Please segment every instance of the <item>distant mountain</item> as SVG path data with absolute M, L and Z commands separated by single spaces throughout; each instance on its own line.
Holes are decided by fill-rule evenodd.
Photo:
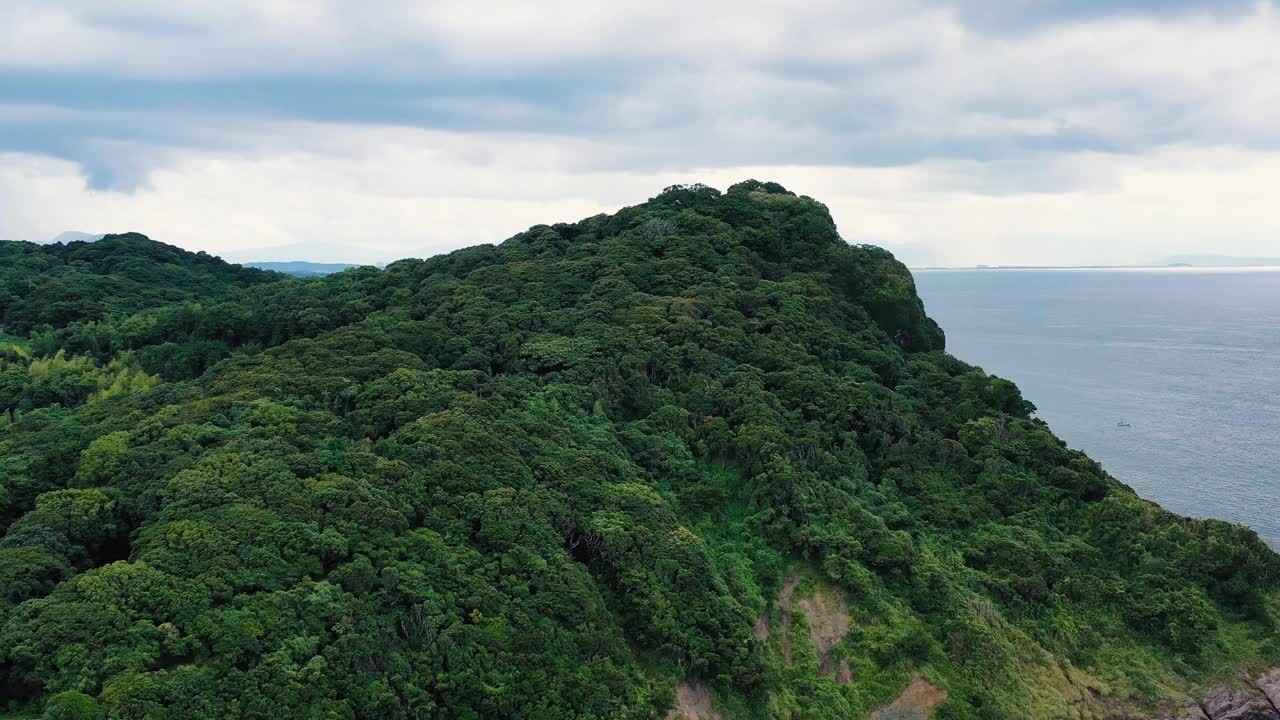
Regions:
M 318 263 L 302 261 L 278 261 L 276 262 L 246 262 L 241 264 L 250 267 L 279 272 L 298 277 L 321 277 L 355 267 L 360 267 L 360 265 L 340 263 Z
M 1210 267 L 1241 267 L 1280 266 L 1280 257 L 1267 258 L 1247 257 L 1241 257 L 1213 254 L 1188 254 L 1171 256 L 1162 264 L 1171 265 Z
M 94 242 L 103 238 L 106 234 L 93 234 L 76 231 L 64 231 L 52 239 L 49 243 L 58 243 L 67 244 L 73 242 Z

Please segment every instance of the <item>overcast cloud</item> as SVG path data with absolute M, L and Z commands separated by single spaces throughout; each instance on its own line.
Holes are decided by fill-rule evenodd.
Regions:
M 894 3 L 821 0 L 810 2 L 393 2 L 389 0 L 116 0 L 11 0 L 0 6 L 0 237 L 46 240 L 68 229 L 98 232 L 137 230 L 163 241 L 237 258 L 377 262 L 501 240 L 535 223 L 571 220 L 644 200 L 670 183 L 703 182 L 722 187 L 748 177 L 773 180 L 828 203 L 846 240 L 884 244 L 912 264 L 1132 264 L 1190 252 L 1280 256 L 1280 6 L 1275 2 L 1124 2 L 1032 0 Z

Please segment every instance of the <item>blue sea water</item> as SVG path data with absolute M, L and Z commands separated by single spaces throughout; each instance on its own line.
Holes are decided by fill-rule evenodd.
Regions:
M 1280 548 L 1280 270 L 1159 269 L 1153 270 L 916 270 L 916 283 L 929 314 L 943 326 L 951 354 L 1016 383 L 1056 434 L 1101 463 L 1114 476 L 1148 498 L 1179 514 L 1223 519 L 1248 525 L 1274 547 Z

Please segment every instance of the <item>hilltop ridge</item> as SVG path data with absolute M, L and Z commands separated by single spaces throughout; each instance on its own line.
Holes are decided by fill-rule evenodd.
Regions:
M 101 320 L 109 315 L 125 316 L 166 303 L 189 300 L 221 298 L 249 286 L 281 279 L 282 275 L 228 263 L 202 252 L 194 253 L 150 239 L 139 233 L 110 234 L 93 241 L 76 240 L 68 243 L 41 244 L 19 241 L 0 241 L 0 323 L 11 332 L 26 334 L 37 326 L 61 327 L 71 323 Z

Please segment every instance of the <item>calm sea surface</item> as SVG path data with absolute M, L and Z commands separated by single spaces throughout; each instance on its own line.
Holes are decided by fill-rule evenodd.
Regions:
M 1183 515 L 1220 518 L 1249 525 L 1274 547 L 1280 549 L 1280 270 L 978 270 L 914 271 L 928 313 L 943 326 L 951 354 L 1016 383 L 1051 428 L 1071 446 L 1083 450 L 1141 495 Z

